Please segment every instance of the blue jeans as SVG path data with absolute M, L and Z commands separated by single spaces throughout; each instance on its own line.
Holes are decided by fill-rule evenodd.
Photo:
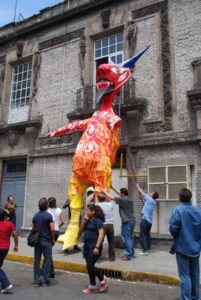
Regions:
M 180 277 L 181 293 L 181 300 L 200 300 L 199 291 L 199 281 L 200 277 L 199 260 L 199 256 L 193 257 L 186 256 L 178 252 L 176 252 L 176 257 L 178 269 L 179 277 Z
M 144 252 L 148 252 L 146 251 L 150 250 L 150 233 L 152 225 L 152 224 L 147 221 L 148 220 L 142 219 L 140 225 L 140 241 L 141 247 Z
M 0 249 L 0 280 L 2 289 L 4 289 L 10 285 L 11 284 L 6 274 L 1 268 L 3 264 L 5 258 L 8 252 L 8 250 L 6 249 Z
M 40 243 L 34 247 L 34 282 L 35 284 L 50 283 L 50 274 L 52 258 L 52 246 L 51 242 L 45 241 L 40 241 Z M 40 265 L 41 259 L 42 253 L 44 258 L 43 278 L 42 278 Z
M 131 220 L 125 223 L 122 223 L 121 230 L 122 237 L 125 248 L 125 256 L 129 259 L 131 259 L 134 255 L 134 247 L 133 232 L 135 224 L 135 220 Z

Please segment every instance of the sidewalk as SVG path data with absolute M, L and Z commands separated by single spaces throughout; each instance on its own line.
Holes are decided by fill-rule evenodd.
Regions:
M 116 249 L 116 262 L 110 262 L 107 257 L 107 243 L 105 243 L 101 260 L 97 264 L 98 267 L 102 269 L 104 273 L 111 277 L 127 280 L 144 280 L 163 283 L 174 285 L 178 285 L 179 281 L 177 271 L 175 256 L 165 251 L 152 251 L 148 256 L 137 255 L 141 251 L 136 248 L 136 258 L 129 261 L 121 261 L 120 257 L 123 251 L 120 249 Z M 53 256 L 55 268 L 68 271 L 77 272 L 86 272 L 85 261 L 82 256 L 82 253 L 77 253 L 65 255 L 63 253 L 61 244 L 56 243 L 56 244 L 53 248 Z M 24 263 L 33 264 L 33 257 L 34 249 L 28 246 L 27 247 L 26 238 L 19 238 L 19 253 L 12 252 L 13 244 L 11 244 L 10 251 L 6 259 Z

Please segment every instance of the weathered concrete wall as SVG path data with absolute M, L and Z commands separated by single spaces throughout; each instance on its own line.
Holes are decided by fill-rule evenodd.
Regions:
M 67 123 L 66 114 L 71 109 L 72 102 L 75 98 L 75 91 L 80 87 L 79 72 L 79 59 L 78 52 L 79 48 L 78 41 L 69 44 L 45 51 L 42 54 L 42 59 L 40 72 L 40 76 L 38 80 L 38 84 L 37 101 L 36 108 L 43 116 L 43 125 L 41 133 L 42 135 L 46 134 L 50 131 L 56 129 L 66 123 Z
M 44 197 L 48 198 L 48 197 L 52 196 L 56 198 L 58 207 L 62 207 L 67 198 L 67 191 L 68 183 L 70 178 L 71 170 L 71 156 L 59 156 L 55 157 L 41 158 L 36 158 L 31 162 L 29 162 L 27 172 L 26 181 L 27 179 L 26 193 L 25 206 L 24 227 L 30 227 L 32 219 L 34 213 L 38 211 L 38 202 L 40 198 Z
M 201 14 L 201 6 L 199 0 L 190 1 L 186 0 L 183 1 L 179 0 L 175 1 L 171 0 L 169 4 L 169 10 L 170 20 L 172 28 L 172 33 L 173 61 L 175 68 L 175 84 L 177 103 L 177 108 L 178 130 L 180 131 L 189 130 L 191 125 L 191 119 L 190 112 L 188 104 L 188 99 L 186 93 L 193 88 L 193 76 L 194 78 L 193 69 L 191 62 L 196 58 L 200 56 L 201 50 L 201 34 L 200 36 L 201 20 L 200 16 Z

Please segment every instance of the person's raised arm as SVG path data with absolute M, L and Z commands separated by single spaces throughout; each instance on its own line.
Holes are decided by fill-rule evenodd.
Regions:
M 90 118 L 88 119 L 82 120 L 71 122 L 73 123 L 67 124 L 65 125 L 56 130 L 52 131 L 53 132 L 48 133 L 48 137 L 60 136 L 61 135 L 69 133 L 76 131 L 84 131 L 87 127 L 88 123 L 90 119 Z
M 120 192 L 115 188 L 111 185 L 111 189 L 119 196 L 121 196 Z
M 142 188 L 140 187 L 138 183 L 136 183 L 136 186 L 140 196 L 140 198 L 143 202 L 144 196 L 144 192 Z
M 107 201 L 113 201 L 114 199 L 115 198 L 111 196 L 106 190 L 102 189 L 101 192 L 106 195 L 107 199 Z

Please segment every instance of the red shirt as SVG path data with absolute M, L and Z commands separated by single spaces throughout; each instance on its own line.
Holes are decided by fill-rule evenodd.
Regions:
M 0 221 L 0 249 L 9 249 L 10 247 L 10 237 L 12 232 L 15 231 L 15 228 L 12 222 L 8 221 Z

